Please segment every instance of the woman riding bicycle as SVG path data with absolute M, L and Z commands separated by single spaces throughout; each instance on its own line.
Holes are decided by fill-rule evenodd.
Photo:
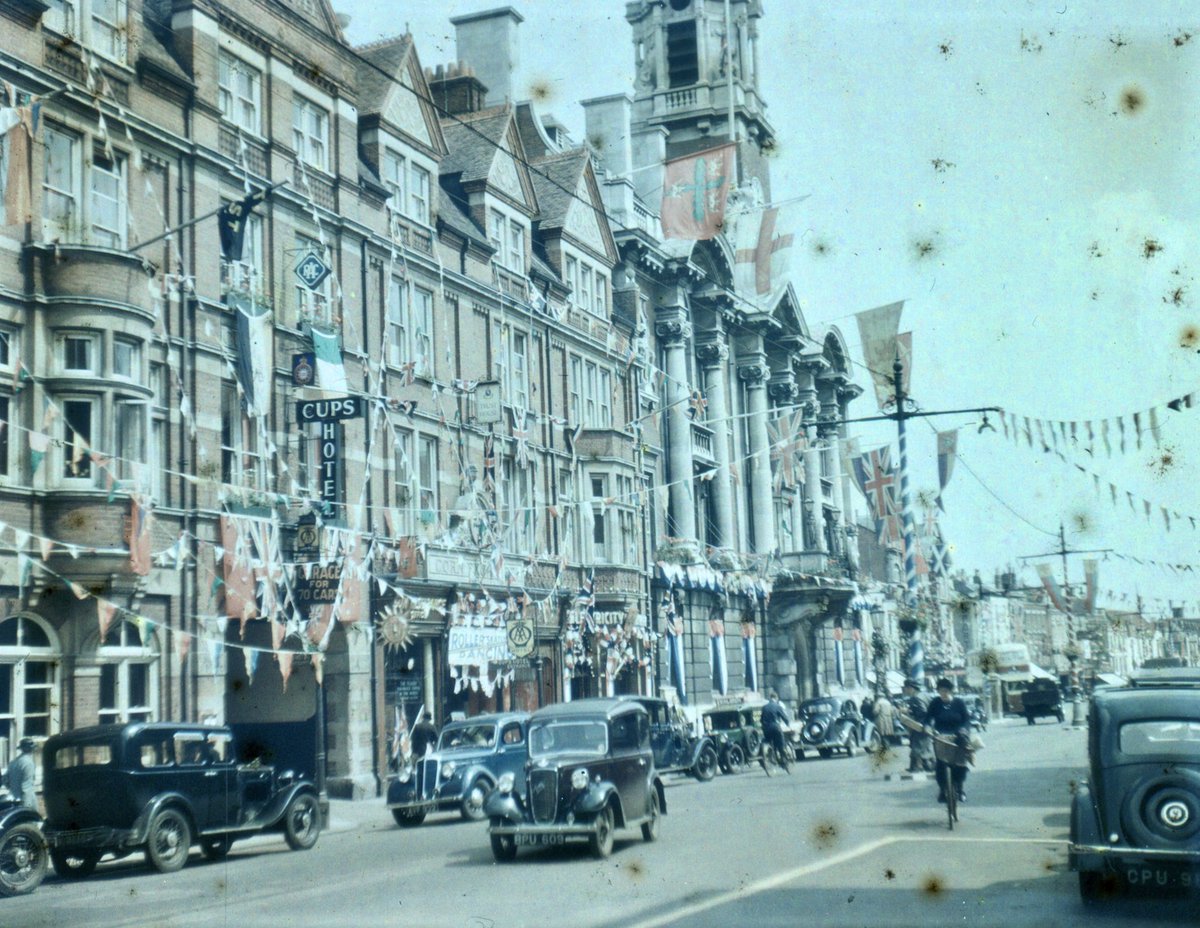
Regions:
M 953 695 L 954 684 L 946 677 L 938 679 L 936 686 L 938 697 L 929 703 L 922 722 L 930 733 L 954 739 L 960 748 L 966 748 L 970 742 L 970 716 L 965 701 Z M 951 781 L 956 792 L 958 802 L 966 802 L 964 787 L 967 771 L 967 766 L 951 766 L 938 759 L 936 765 L 936 776 L 939 787 L 938 802 L 946 802 L 945 786 L 947 771 L 949 767 Z

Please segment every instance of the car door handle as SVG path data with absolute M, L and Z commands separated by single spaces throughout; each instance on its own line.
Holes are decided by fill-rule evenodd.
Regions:
M 205 771 L 204 777 L 215 777 L 218 775 L 218 771 L 215 770 Z
M 645 766 L 646 762 L 644 758 L 639 758 L 638 761 L 638 765 L 641 766 Z

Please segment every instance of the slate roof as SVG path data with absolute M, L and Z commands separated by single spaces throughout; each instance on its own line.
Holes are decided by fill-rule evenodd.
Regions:
M 533 161 L 531 174 L 539 207 L 539 226 L 542 230 L 563 228 L 588 157 L 587 149 L 580 148 L 558 154 L 543 157 Z
M 393 81 L 397 79 L 413 45 L 413 37 L 408 33 L 375 42 L 355 49 L 364 60 L 358 63 L 356 76 L 360 113 L 379 113 L 392 88 Z
M 487 243 L 487 238 L 483 231 L 469 214 L 465 210 L 463 205 L 457 201 L 442 187 L 438 186 L 436 210 L 438 219 L 451 229 L 471 240 Z
M 497 152 L 497 147 L 503 143 L 512 114 L 511 108 L 506 104 L 442 120 L 441 125 L 449 153 L 441 163 L 441 174 L 461 174 L 460 182 L 465 184 L 486 179 Z

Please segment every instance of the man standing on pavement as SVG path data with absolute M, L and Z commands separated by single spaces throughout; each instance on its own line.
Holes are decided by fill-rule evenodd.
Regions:
M 5 778 L 5 784 L 11 794 L 24 808 L 37 810 L 37 800 L 34 784 L 35 766 L 33 755 L 35 744 L 32 738 L 26 737 L 19 741 L 19 755 L 8 767 Z
M 784 728 L 792 723 L 786 710 L 780 702 L 776 691 L 771 690 L 768 695 L 768 701 L 763 707 L 761 714 L 761 721 L 765 739 L 774 747 L 778 761 L 785 771 L 790 774 L 790 768 L 786 757 L 784 737 Z M 766 765 L 764 759 L 763 764 L 765 770 Z
M 413 730 L 410 738 L 413 756 L 419 758 L 425 755 L 428 749 L 435 745 L 438 737 L 438 730 L 432 723 L 432 714 L 426 710 Z

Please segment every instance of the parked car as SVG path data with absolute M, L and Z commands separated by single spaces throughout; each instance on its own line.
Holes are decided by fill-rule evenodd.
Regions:
M 727 774 L 738 773 L 748 764 L 758 757 L 762 745 L 763 737 L 757 716 L 760 710 L 750 706 L 733 706 L 707 709 L 702 716 L 705 733 L 714 740 L 718 753 L 718 763 L 722 772 Z
M 1129 686 L 1098 689 L 1090 699 L 1088 723 L 1088 777 L 1075 790 L 1071 811 L 1068 859 L 1070 868 L 1078 873 L 1082 900 L 1089 905 L 1114 894 L 1126 886 L 1149 888 L 1159 893 L 1170 888 L 1200 890 L 1200 671 L 1175 669 L 1137 674 Z
M 620 697 L 638 703 L 646 709 L 649 717 L 650 735 L 656 769 L 660 774 L 673 773 L 689 774 L 701 781 L 712 780 L 719 766 L 719 752 L 714 738 L 696 735 L 692 726 L 677 709 L 663 699 L 644 696 Z
M 1054 680 L 1038 678 L 1031 681 L 1022 696 L 1022 711 L 1029 725 L 1035 724 L 1038 717 L 1055 717 L 1060 724 L 1065 719 L 1061 693 L 1058 685 Z
M 0 895 L 9 896 L 31 893 L 40 885 L 48 869 L 48 848 L 41 830 L 41 816 L 34 810 L 26 808 L 17 802 L 7 790 L 0 790 Z
M 94 726 L 52 736 L 44 747 L 44 798 L 47 814 L 44 831 L 56 873 L 70 879 L 89 875 L 106 852 L 120 857 L 141 848 L 150 864 L 163 873 L 183 868 L 193 843 L 211 860 L 226 857 L 234 840 L 265 831 L 281 831 L 291 849 L 310 849 L 318 839 L 323 817 L 315 785 L 290 770 L 278 770 L 255 759 L 242 763 L 230 728 L 192 723 L 135 723 Z
M 527 757 L 526 728 L 529 713 L 501 713 L 480 716 L 447 724 L 440 733 L 435 750 L 422 757 L 411 758 L 389 781 L 386 802 L 397 824 L 405 828 L 419 825 L 432 810 L 457 809 L 465 820 L 480 820 L 484 817 L 483 799 L 505 773 L 521 774 Z M 522 775 L 516 785 L 523 792 L 524 780 Z
M 586 839 L 595 857 L 604 858 L 611 853 L 615 829 L 639 827 L 646 842 L 657 839 L 660 816 L 666 813 L 665 789 L 654 765 L 648 714 L 639 701 L 627 699 L 584 699 L 540 709 L 529 718 L 525 796 L 518 793 L 515 774 L 504 774 L 484 802 L 492 851 L 497 861 L 512 861 L 521 846 L 556 846 L 575 839 Z
M 798 731 L 792 742 L 798 759 L 803 759 L 803 752 L 814 750 L 823 758 L 830 757 L 834 751 L 839 750 L 852 757 L 860 746 L 868 746 L 873 750 L 878 748 L 881 740 L 873 724 L 862 717 L 854 700 L 827 696 L 805 700 L 800 704 L 795 726 Z
M 971 726 L 978 731 L 986 731 L 989 721 L 989 716 L 985 701 L 981 695 L 965 693 L 960 695 L 966 705 L 970 718 Z

